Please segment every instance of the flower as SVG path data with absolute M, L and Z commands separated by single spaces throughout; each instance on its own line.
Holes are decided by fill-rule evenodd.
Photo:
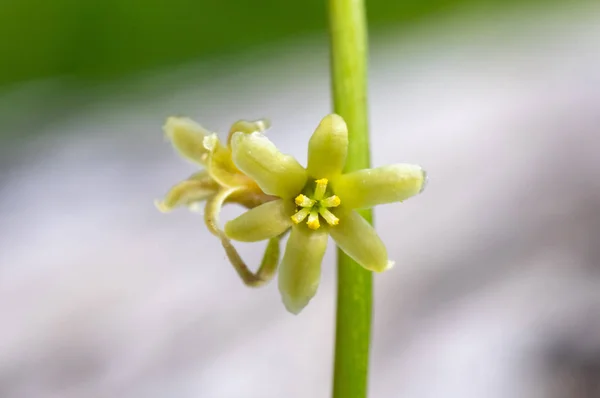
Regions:
M 280 198 L 260 205 L 225 223 L 225 233 L 230 239 L 247 242 L 254 242 L 279 236 L 291 228 L 291 232 L 279 270 L 278 283 L 283 302 L 288 311 L 297 314 L 304 308 L 315 294 L 319 284 L 321 263 L 325 252 L 329 234 L 345 253 L 366 269 L 380 273 L 394 264 L 389 261 L 386 248 L 374 229 L 356 210 L 370 208 L 376 205 L 402 201 L 423 191 L 426 183 L 426 173 L 420 166 L 408 164 L 398 164 L 343 173 L 348 149 L 348 133 L 346 124 L 340 115 L 331 114 L 322 119 L 311 138 L 308 147 L 308 164 L 305 169 L 292 157 L 281 153 L 271 141 L 258 131 L 250 134 L 234 133 L 231 138 L 232 159 L 237 168 L 254 180 L 263 192 Z
M 180 155 L 204 169 L 172 187 L 162 201 L 156 201 L 157 208 L 163 212 L 168 212 L 177 207 L 185 206 L 195 209 L 200 202 L 206 201 L 204 212 L 205 223 L 210 232 L 219 238 L 230 261 L 244 282 L 250 286 L 259 286 L 270 280 L 274 274 L 279 260 L 279 246 L 281 235 L 270 237 L 261 265 L 256 273 L 251 272 L 219 225 L 219 213 L 225 203 L 236 203 L 250 209 L 277 198 L 265 194 L 254 181 L 239 170 L 233 163 L 229 141 L 234 133 L 248 134 L 254 132 L 264 132 L 269 126 L 269 122 L 265 120 L 249 121 L 241 120 L 233 124 L 230 130 L 227 145 L 222 144 L 215 133 L 211 133 L 189 118 L 179 117 L 169 117 L 163 129 L 166 136 Z

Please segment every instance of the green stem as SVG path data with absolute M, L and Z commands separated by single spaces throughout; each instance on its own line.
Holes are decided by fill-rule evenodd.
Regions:
M 346 171 L 368 168 L 370 164 L 367 105 L 367 32 L 364 0 L 328 0 L 331 48 L 331 68 L 334 111 L 346 120 L 349 131 L 349 149 L 346 167 Z M 363 398 L 367 396 L 372 297 L 372 275 L 338 249 L 338 279 L 335 356 L 333 391 L 333 398 Z M 364 211 L 360 214 L 372 223 L 372 215 L 370 211 Z

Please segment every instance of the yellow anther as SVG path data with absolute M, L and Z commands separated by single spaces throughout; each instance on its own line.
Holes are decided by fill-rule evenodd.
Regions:
M 317 200 L 322 200 L 325 193 L 327 187 L 328 181 L 326 178 L 324 178 L 316 180 L 316 186 L 314 195 L 314 199 Z
M 316 230 L 320 227 L 319 216 L 318 218 L 318 213 L 316 210 L 312 210 L 309 215 L 308 218 L 307 224 L 310 229 Z
M 324 218 L 329 225 L 334 226 L 339 224 L 339 219 L 333 214 L 328 210 L 324 208 L 323 208 L 319 210 L 320 215 Z
M 300 194 L 295 198 L 295 202 L 297 206 L 304 207 L 312 207 L 316 202 L 316 201 L 309 198 L 304 195 Z
M 292 216 L 291 217 L 292 221 L 296 224 L 298 224 L 304 220 L 311 212 L 311 208 L 302 208 L 301 210 L 296 213 Z
M 333 195 L 321 201 L 321 204 L 325 207 L 327 208 L 332 207 L 336 207 L 340 205 L 341 201 L 339 197 L 335 195 Z
M 314 193 L 311 198 L 303 194 L 299 194 L 294 200 L 295 204 L 300 208 L 291 218 L 294 223 L 298 224 L 308 217 L 307 224 L 309 228 L 315 230 L 320 228 L 320 216 L 331 226 L 339 225 L 339 219 L 331 212 L 327 209 L 339 206 L 341 202 L 340 198 L 334 194 L 324 199 L 324 197 L 327 190 L 328 180 L 325 178 L 315 180 L 315 188 Z

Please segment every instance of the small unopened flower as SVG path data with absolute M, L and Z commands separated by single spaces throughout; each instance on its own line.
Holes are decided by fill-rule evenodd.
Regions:
M 269 126 L 268 120 L 260 120 L 252 122 L 242 120 L 233 124 L 230 130 L 227 145 L 222 144 L 215 133 L 211 133 L 189 118 L 177 117 L 169 117 L 164 127 L 165 134 L 179 154 L 204 169 L 194 174 L 171 188 L 162 201 L 156 201 L 157 208 L 163 212 L 168 212 L 177 207 L 184 206 L 196 209 L 201 202 L 206 202 L 204 209 L 205 223 L 210 232 L 219 238 L 231 263 L 246 284 L 252 286 L 258 286 L 270 280 L 274 274 L 279 260 L 279 245 L 281 236 L 271 236 L 261 264 L 256 274 L 250 271 L 219 225 L 219 214 L 224 203 L 236 203 L 250 209 L 277 198 L 263 192 L 256 183 L 237 168 L 232 161 L 232 155 L 229 143 L 231 137 L 234 133 L 247 134 L 254 132 L 264 132 Z
M 234 133 L 231 138 L 232 158 L 237 168 L 255 181 L 265 194 L 276 196 L 280 199 L 261 204 L 225 224 L 225 233 L 231 239 L 247 242 L 254 242 L 279 236 L 291 228 L 291 232 L 279 270 L 278 282 L 284 305 L 291 313 L 299 313 L 315 294 L 319 284 L 321 263 L 325 252 L 329 234 L 345 253 L 366 269 L 380 273 L 394 265 L 388 258 L 387 250 L 372 226 L 355 211 L 372 207 L 376 205 L 402 201 L 421 192 L 424 188 L 427 174 L 420 166 L 408 164 L 398 164 L 343 174 L 348 148 L 348 133 L 346 124 L 340 116 L 333 114 L 325 117 L 320 123 L 309 141 L 308 152 L 308 164 L 305 169 L 292 157 L 281 153 L 271 141 L 258 131 L 250 134 Z

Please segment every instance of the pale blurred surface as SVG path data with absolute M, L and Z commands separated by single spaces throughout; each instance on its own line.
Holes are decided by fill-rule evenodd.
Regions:
M 371 383 L 371 397 L 600 397 L 600 159 L 597 154 L 600 147 L 600 8 L 588 6 L 533 14 L 482 16 L 466 24 L 453 20 L 397 35 L 392 30 L 372 42 L 370 101 L 373 165 L 414 162 L 426 167 L 431 179 L 425 194 L 404 203 L 377 208 L 376 225 L 397 267 L 377 277 Z M 182 210 L 166 216 L 155 210 L 152 201 L 195 169 L 177 157 L 162 138 L 160 128 L 166 115 L 185 114 L 222 133 L 237 118 L 270 117 L 274 125 L 268 134 L 281 148 L 304 162 L 307 141 L 319 119 L 330 110 L 327 49 L 309 39 L 272 54 L 267 51 L 247 66 L 227 66 L 212 79 L 177 81 L 170 76 L 153 76 L 142 82 L 144 95 L 127 95 L 127 87 L 108 86 L 101 97 L 46 123 L 34 117 L 26 127 L 39 133 L 25 144 L 3 147 L 0 180 L 0 398 L 327 397 L 330 389 L 335 289 L 333 245 L 327 253 L 320 292 L 299 317 L 284 312 L 275 283 L 258 290 L 245 289 L 227 262 L 216 240 L 204 230 L 201 217 Z M 258 261 L 262 245 L 242 245 L 244 255 Z M 177 72 L 185 76 L 202 64 Z M 226 219 L 240 210 L 226 210 Z

